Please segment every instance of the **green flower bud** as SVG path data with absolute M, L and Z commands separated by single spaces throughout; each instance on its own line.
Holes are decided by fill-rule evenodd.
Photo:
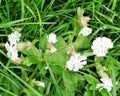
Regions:
M 28 41 L 26 42 L 17 43 L 16 49 L 19 51 L 21 51 L 25 49 L 30 49 L 32 45 L 31 42 Z

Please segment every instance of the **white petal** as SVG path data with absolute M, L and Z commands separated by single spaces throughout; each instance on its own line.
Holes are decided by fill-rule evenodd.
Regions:
M 50 36 L 47 37 L 48 40 L 46 40 L 50 43 L 56 43 L 57 42 L 56 35 L 57 34 L 52 33 L 48 35 Z
M 66 66 L 66 68 L 70 69 L 68 70 L 73 70 L 74 66 L 70 61 L 67 61 Z
M 99 88 L 104 86 L 104 84 L 102 82 L 101 84 L 97 84 L 96 88 Z
M 81 34 L 84 36 L 87 36 L 91 34 L 92 33 L 92 29 L 88 27 L 86 27 L 82 28 L 82 30 L 78 33 Z
M 86 60 L 88 58 L 85 56 L 80 56 L 79 60 L 82 61 L 82 60 Z
M 45 83 L 40 81 L 36 81 L 37 85 L 43 87 L 45 87 Z
M 81 56 L 80 54 L 76 53 L 77 54 L 73 54 L 75 55 L 70 57 L 70 58 L 66 63 L 66 67 L 70 70 L 77 71 L 82 68 L 84 68 L 82 67 L 88 63 L 85 61 L 87 57 L 85 56 Z
M 109 93 L 110 90 L 111 92 L 112 86 L 113 88 L 112 81 L 111 79 L 107 77 L 108 78 L 104 78 L 100 79 L 103 83 L 103 86 L 102 87 L 106 89 Z
M 22 34 L 17 31 L 15 31 L 15 32 L 10 34 L 9 36 L 8 34 L 8 39 L 11 45 L 16 44 L 18 42 L 19 42 L 21 35 Z
M 50 47 L 50 52 L 53 53 L 57 51 L 57 49 L 52 45 L 51 49 Z
M 97 37 L 93 42 L 91 48 L 93 50 L 93 54 L 95 54 L 95 55 L 100 57 L 101 56 L 106 56 L 108 49 L 113 47 L 113 44 L 109 38 L 103 37 Z

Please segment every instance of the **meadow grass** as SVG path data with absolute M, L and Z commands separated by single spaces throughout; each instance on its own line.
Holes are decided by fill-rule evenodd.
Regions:
M 120 90 L 119 92 L 120 82 L 119 84 L 120 76 L 120 49 L 119 51 L 120 45 L 120 7 L 119 9 L 120 0 L 0 0 L 0 96 L 120 96 Z M 86 55 L 87 57 L 87 65 L 83 68 L 76 72 L 69 71 L 66 67 L 66 62 L 70 56 L 66 54 L 66 48 L 68 45 L 72 45 L 74 41 L 78 38 L 78 34 L 82 27 L 78 23 L 78 18 L 77 11 L 78 7 L 84 9 L 84 16 L 89 16 L 90 18 L 88 25 L 93 31 L 91 35 L 86 39 L 90 41 L 86 48 L 87 43 L 75 43 L 76 51 Z M 20 41 L 23 42 L 28 41 L 32 42 L 33 47 L 28 51 L 26 50 L 19 52 L 20 57 L 24 61 L 20 64 L 15 64 L 8 58 L 6 50 L 4 46 L 8 39 L 8 35 L 12 33 L 15 27 L 18 28 L 22 28 L 21 34 L 22 34 Z M 112 40 L 114 48 L 110 49 L 105 58 L 98 58 L 93 55 L 90 47 L 93 40 L 97 37 L 101 37 L 103 36 L 107 37 Z M 100 90 L 96 88 L 96 84 L 100 82 L 100 77 L 96 67 L 99 62 L 101 65 L 106 67 L 106 72 L 112 80 L 113 84 L 112 91 L 108 92 L 104 89 Z M 51 54 L 46 52 L 46 36 L 51 33 L 55 33 L 58 38 L 58 43 L 55 45 L 58 49 L 56 53 Z M 34 82 L 36 80 L 45 82 L 45 87 L 37 86 Z M 80 48 L 76 47 L 81 44 Z M 45 69 L 47 65 L 48 69 Z M 116 81 L 118 83 L 116 86 Z

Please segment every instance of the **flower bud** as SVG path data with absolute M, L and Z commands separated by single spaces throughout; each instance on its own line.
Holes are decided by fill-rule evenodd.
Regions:
M 25 49 L 26 48 L 26 44 L 23 42 L 21 43 L 17 43 L 16 49 L 19 51 L 21 51 Z
M 32 43 L 28 41 L 24 44 L 26 44 L 26 48 L 28 49 L 31 48 L 32 44 Z
M 70 45 L 72 46 L 68 46 L 66 49 L 67 54 L 69 54 L 74 55 L 72 54 L 76 53 L 74 49 L 74 46 Z
M 45 87 L 45 83 L 40 81 L 36 81 L 36 85 L 37 85 L 44 88 Z
M 4 47 L 6 45 L 4 43 L 0 43 L 0 47 Z
M 21 51 L 25 49 L 29 49 L 32 45 L 31 42 L 28 41 L 26 42 L 17 43 L 16 49 L 19 51 Z
M 44 88 L 45 87 L 45 83 L 40 81 L 38 81 L 34 79 L 33 78 L 32 83 L 36 85 Z
M 21 60 L 20 58 L 16 58 L 14 61 L 14 63 L 19 64 L 20 64 Z
M 47 48 L 51 48 L 52 47 L 52 43 L 50 42 L 47 43 Z
M 82 27 L 87 27 L 87 22 L 91 19 L 87 16 L 83 16 L 79 17 L 79 22 Z

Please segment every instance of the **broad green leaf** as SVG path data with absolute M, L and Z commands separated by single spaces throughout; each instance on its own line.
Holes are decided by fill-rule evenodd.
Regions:
M 23 64 L 28 65 L 26 66 L 31 66 L 32 64 L 36 64 L 37 63 L 33 56 L 28 56 L 23 59 Z
M 61 66 L 65 64 L 66 64 L 66 56 L 59 52 L 58 52 L 51 54 L 50 52 L 48 56 L 48 53 L 45 57 L 46 61 L 49 63 L 51 64 L 49 65 L 61 65 Z
M 55 65 L 53 64 L 58 65 L 62 65 L 66 63 L 66 44 L 64 40 L 62 39 L 64 38 L 58 37 L 58 40 L 54 46 L 57 48 L 57 52 L 53 53 L 49 53 L 45 54 L 45 58 L 47 61 L 48 62 L 52 65 Z
M 77 73 L 75 73 L 66 71 L 64 72 L 63 73 L 63 78 L 65 89 L 66 95 L 64 96 L 75 96 L 75 91 L 77 87 L 78 81 L 78 77 Z
M 76 50 L 89 48 L 90 46 L 90 41 L 88 37 L 85 37 L 81 35 L 79 35 L 76 40 L 73 44 L 74 45 Z
M 22 53 L 25 53 L 23 54 L 28 55 L 24 58 L 25 62 L 24 60 L 25 64 L 28 64 L 30 67 L 31 64 L 35 64 L 41 61 L 42 57 L 40 56 L 42 56 L 41 51 L 36 48 L 37 47 L 32 46 L 31 49 L 28 50 L 28 49 L 22 51 Z
M 58 52 L 65 54 L 66 52 L 66 48 L 67 44 L 66 43 L 62 37 L 58 37 L 57 40 L 58 38 L 58 42 L 56 42 L 55 47 L 56 47 Z
M 57 65 L 52 65 L 50 66 L 53 73 L 58 75 L 62 74 L 63 69 L 59 66 Z

